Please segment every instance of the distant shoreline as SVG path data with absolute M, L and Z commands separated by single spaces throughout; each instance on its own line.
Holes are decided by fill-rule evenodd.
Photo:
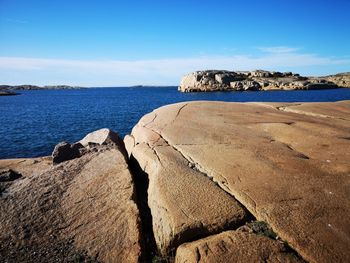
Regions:
M 8 96 L 19 95 L 21 94 L 9 91 L 0 91 L 0 96 Z
M 101 88 L 165 88 L 172 87 L 176 88 L 179 86 L 175 85 L 166 85 L 162 86 L 158 85 L 143 85 L 123 86 L 94 86 L 86 87 L 76 86 L 60 85 L 54 86 L 56 85 L 50 86 L 46 86 L 26 85 L 0 85 L 0 91 L 3 92 L 15 90 L 69 90 L 80 89 Z
M 0 90 L 6 91 L 17 90 L 52 90 L 71 89 L 83 89 L 84 87 L 75 86 L 61 85 L 40 86 L 32 85 L 0 85 Z

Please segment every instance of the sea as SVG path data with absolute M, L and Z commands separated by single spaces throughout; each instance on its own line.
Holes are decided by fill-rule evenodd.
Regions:
M 81 139 L 89 132 L 102 128 L 109 128 L 117 132 L 122 137 L 130 133 L 132 128 L 142 116 L 163 105 L 187 101 L 216 101 L 239 102 L 255 102 L 259 101 L 270 102 L 320 102 L 346 100 L 350 100 L 350 89 L 311 90 L 307 91 L 263 91 L 229 92 L 183 93 L 177 91 L 177 87 L 119 87 L 117 88 L 97 88 L 62 90 L 41 90 L 19 91 L 20 95 L 16 96 L 0 96 L 0 158 L 34 157 L 50 155 L 56 144 L 62 141 L 75 142 Z

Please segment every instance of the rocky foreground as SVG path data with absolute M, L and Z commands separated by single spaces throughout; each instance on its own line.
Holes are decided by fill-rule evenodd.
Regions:
M 320 77 L 306 77 L 290 72 L 275 72 L 262 70 L 250 71 L 230 71 L 208 70 L 206 71 L 198 71 L 185 75 L 181 80 L 179 90 L 183 92 L 231 91 L 239 91 L 278 90 L 303 90 L 324 89 L 328 89 L 350 87 L 350 73 L 342 73 L 335 75 Z
M 94 132 L 75 144 L 61 143 L 56 146 L 52 157 L 0 160 L 0 262 L 7 262 L 238 262 L 350 262 L 350 191 L 350 100 L 331 103 L 246 103 L 200 102 L 181 103 L 161 107 L 143 117 L 123 142 L 114 132 L 104 129 Z

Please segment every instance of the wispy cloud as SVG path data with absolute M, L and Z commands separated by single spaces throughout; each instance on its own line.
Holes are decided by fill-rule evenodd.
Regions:
M 258 49 L 263 52 L 270 53 L 289 53 L 296 52 L 300 50 L 300 48 L 289 47 L 285 46 L 275 46 L 273 47 L 259 47 Z
M 21 24 L 26 24 L 29 22 L 26 20 L 18 19 L 6 18 L 5 21 L 10 23 Z
M 56 59 L 9 57 L 0 57 L 0 80 L 3 82 L 17 84 L 22 83 L 37 84 L 41 85 L 48 84 L 66 84 L 92 86 L 132 85 L 139 84 L 161 85 L 178 84 L 182 75 L 195 70 L 216 69 L 239 70 L 267 69 L 270 70 L 290 70 L 299 72 L 304 74 L 316 67 L 326 67 L 340 65 L 349 67 L 350 63 L 350 59 L 346 58 L 323 57 L 313 54 L 300 53 L 295 49 L 278 47 L 272 48 L 265 48 L 268 52 L 259 56 L 236 55 L 232 56 L 205 56 L 189 58 L 175 58 L 152 60 L 78 60 Z

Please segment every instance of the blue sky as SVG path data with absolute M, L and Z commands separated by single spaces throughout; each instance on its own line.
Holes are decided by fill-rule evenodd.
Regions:
M 181 75 L 191 71 L 209 69 L 246 70 L 262 68 L 262 69 L 298 72 L 307 75 L 323 75 L 346 71 L 350 71 L 350 0 L 318 1 L 271 1 L 165 1 L 152 0 L 144 1 L 106 1 L 54 0 L 50 1 L 22 0 L 0 0 L 0 84 L 31 84 L 44 85 L 62 84 L 92 86 L 155 85 L 178 85 Z

